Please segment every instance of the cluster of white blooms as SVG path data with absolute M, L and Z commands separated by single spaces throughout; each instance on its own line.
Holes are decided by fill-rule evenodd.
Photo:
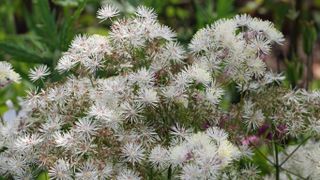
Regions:
M 7 62 L 1 61 L 0 62 L 0 88 L 2 88 L 9 84 L 13 82 L 19 82 L 20 78 L 20 75 L 15 72 L 12 68 L 12 65 Z
M 220 173 L 219 171 L 229 165 L 231 161 L 237 159 L 241 154 L 238 148 L 231 143 L 227 140 L 228 136 L 225 132 L 216 128 L 210 128 L 205 132 L 192 133 L 190 136 L 185 137 L 186 139 L 182 142 L 169 148 L 169 161 L 172 165 L 181 167 L 181 171 L 180 178 L 189 180 L 194 179 L 211 179 L 216 177 Z
M 237 147 L 227 140 L 227 135 L 223 135 L 219 141 L 214 136 L 223 130 L 211 129 L 207 133 L 189 131 L 188 136 L 181 137 L 181 142 L 174 140 L 182 134 L 183 128 L 179 124 L 188 119 L 199 127 L 204 122 L 215 114 L 215 110 L 224 92 L 206 69 L 201 68 L 198 64 L 192 65 L 185 64 L 186 50 L 175 39 L 175 34 L 169 27 L 159 24 L 157 16 L 152 9 L 140 6 L 133 16 L 113 21 L 109 36 L 93 35 L 80 35 L 75 38 L 67 51 L 59 61 L 56 68 L 60 73 L 69 74 L 67 79 L 62 83 L 53 84 L 44 89 L 29 92 L 27 97 L 23 103 L 24 116 L 14 121 L 14 125 L 6 124 L 2 126 L 1 137 L 2 145 L 5 149 L 0 158 L 0 166 L 1 174 L 5 174 L 16 178 L 42 171 L 48 171 L 51 179 L 97 179 L 101 178 L 134 179 L 145 178 L 146 174 L 141 170 L 141 166 L 146 166 L 150 163 L 157 167 L 176 168 L 175 176 L 179 176 L 194 164 L 177 164 L 176 156 L 183 156 L 183 161 L 187 162 L 192 153 L 199 153 L 192 158 L 200 170 L 205 172 L 206 177 L 215 176 L 234 160 L 239 158 L 239 151 Z M 51 73 L 46 65 L 40 65 L 30 71 L 29 77 L 33 81 L 42 80 Z M 98 13 L 98 18 L 106 20 L 118 15 L 119 11 L 107 4 Z M 175 107 L 180 107 L 184 117 L 178 114 L 174 115 Z M 196 103 L 201 103 L 201 107 L 192 106 Z M 208 166 L 204 170 L 200 164 Z M 202 144 L 197 144 L 203 137 Z M 190 155 L 181 153 L 189 151 Z M 158 159 L 162 156 L 168 158 Z M 195 112 L 202 114 L 200 117 Z M 190 149 L 182 149 L 186 146 Z
M 60 82 L 47 84 L 44 88 L 29 92 L 23 103 L 21 112 L 13 122 L 4 122 L 0 127 L 0 174 L 18 179 L 23 177 L 32 179 L 40 172 L 47 171 L 51 179 L 146 179 L 150 176 L 160 179 L 164 177 L 183 179 L 223 179 L 227 177 L 241 178 L 246 177 L 260 177 L 257 166 L 239 162 L 251 154 L 248 144 L 241 144 L 240 137 L 256 131 L 271 119 L 277 127 L 283 124 L 286 133 L 291 135 L 306 132 L 293 130 L 297 125 L 289 117 L 290 115 L 305 121 L 301 126 L 305 130 L 313 128 L 313 132 L 319 132 L 320 128 L 315 111 L 319 101 L 319 92 L 309 93 L 301 91 L 286 95 L 288 91 L 273 85 L 284 79 L 281 75 L 276 75 L 266 69 L 264 59 L 271 50 L 272 43 L 282 43 L 283 35 L 275 29 L 271 23 L 244 15 L 229 19 L 220 20 L 197 33 L 189 46 L 191 54 L 176 41 L 175 33 L 168 27 L 159 23 L 155 11 L 143 6 L 138 7 L 133 15 L 115 19 L 121 12 L 111 5 L 106 5 L 97 12 L 97 17 L 103 21 L 113 19 L 108 36 L 96 35 L 79 35 L 74 38 L 68 51 L 63 54 L 55 69 L 67 77 Z M 239 103 L 232 105 L 230 112 L 226 112 L 220 107 L 221 101 L 225 98 L 226 88 L 230 82 L 235 82 L 243 96 Z M 42 65 L 31 70 L 29 76 L 32 81 L 44 80 L 51 73 L 46 65 Z M 13 73 L 10 66 L 0 64 L 0 69 L 8 69 L 2 73 L 12 81 L 18 81 L 17 75 Z M 239 130 L 243 124 L 246 128 Z
M 239 85 L 240 90 L 253 89 L 258 85 L 269 83 L 271 73 L 266 71 L 266 65 L 264 61 L 267 56 L 270 52 L 271 46 L 274 43 L 281 44 L 284 40 L 282 33 L 275 29 L 272 23 L 268 21 L 263 21 L 259 19 L 251 17 L 247 15 L 238 15 L 232 19 L 225 19 L 219 20 L 213 24 L 197 32 L 193 38 L 189 47 L 191 51 L 194 55 L 197 63 L 201 67 L 212 73 L 216 76 L 220 75 L 226 79 L 232 79 Z
M 266 124 L 272 122 L 272 125 L 276 127 L 277 133 L 281 133 L 285 137 L 289 136 L 296 137 L 300 135 L 316 135 L 320 133 L 320 124 L 318 108 L 320 104 L 320 91 L 313 91 L 309 92 L 301 89 L 294 91 L 278 87 L 269 87 L 262 90 L 261 89 L 257 92 L 251 92 L 251 95 L 244 98 L 243 106 L 231 113 L 231 116 L 237 116 L 239 110 L 241 109 L 242 119 L 248 130 L 256 130 Z

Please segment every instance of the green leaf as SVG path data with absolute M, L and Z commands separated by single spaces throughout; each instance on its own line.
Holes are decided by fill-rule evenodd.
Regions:
M 80 0 L 53 0 L 52 2 L 58 5 L 66 7 L 74 7 L 79 5 L 79 1 L 82 1 Z
M 293 58 L 292 61 L 286 60 L 285 61 L 285 62 L 287 66 L 286 73 L 286 77 L 287 79 L 290 83 L 292 87 L 295 87 L 298 81 L 302 78 L 303 72 L 303 65 L 299 62 L 297 58 Z
M 261 169 L 262 174 L 266 174 L 270 173 L 272 169 L 272 165 L 264 158 L 267 157 L 268 157 L 268 147 L 264 145 L 260 147 L 259 148 L 259 153 L 258 150 L 254 150 L 254 154 L 252 158 L 252 159 L 254 163 L 254 164 L 258 164 L 259 166 L 260 171 Z M 261 153 L 263 154 L 260 154 Z
M 207 0 L 206 3 L 202 3 L 199 1 L 194 1 L 195 10 L 196 10 L 197 29 L 201 28 L 208 24 L 213 22 L 214 20 L 214 2 L 210 0 Z
M 51 63 L 49 58 L 39 56 L 37 53 L 31 51 L 13 44 L 2 42 L 0 42 L 0 50 L 8 54 L 14 58 L 15 60 L 20 61 L 31 63 L 36 63 L 49 64 Z
M 316 42 L 317 38 L 317 32 L 315 26 L 311 23 L 306 23 L 303 27 L 303 32 L 302 30 L 303 38 L 303 47 L 304 51 L 307 55 L 311 55 L 314 43 Z
M 228 17 L 232 12 L 234 8 L 234 0 L 218 0 L 217 3 L 216 11 L 217 13 L 217 18 L 221 18 Z
M 78 19 L 81 14 L 81 13 L 84 9 L 87 1 L 86 0 L 82 0 L 84 1 L 81 1 L 79 6 L 72 16 L 71 17 L 67 16 L 66 15 L 67 20 L 64 21 L 61 29 L 59 34 L 60 40 L 60 48 L 62 51 L 66 51 L 74 35 L 74 31 L 73 28 L 75 20 Z
M 55 16 L 53 12 L 51 12 L 48 0 L 33 0 L 33 6 L 34 10 L 33 11 L 32 17 L 33 28 L 36 32 L 42 39 L 42 41 L 46 43 L 48 47 L 50 47 L 53 52 L 56 47 L 58 47 L 59 42 L 58 44 L 57 28 L 58 30 L 55 20 Z
M 48 172 L 44 172 L 46 171 L 43 172 L 42 171 L 36 179 L 37 180 L 49 180 L 49 177 Z

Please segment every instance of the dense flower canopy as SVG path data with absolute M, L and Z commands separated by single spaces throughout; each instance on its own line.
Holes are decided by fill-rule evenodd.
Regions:
M 121 18 L 119 10 L 109 4 L 98 10 L 97 17 L 103 21 L 113 19 L 109 35 L 79 35 L 75 37 L 67 52 L 63 54 L 56 67 L 56 71 L 66 76 L 61 82 L 47 83 L 45 88 L 31 91 L 22 103 L 22 110 L 12 122 L 5 122 L 0 128 L 0 147 L 4 150 L 0 155 L 0 174 L 13 177 L 17 179 L 36 176 L 39 172 L 47 171 L 51 179 L 146 179 L 150 176 L 162 178 L 166 175 L 181 179 L 222 179 L 231 178 L 246 179 L 249 174 L 252 179 L 260 177 L 258 167 L 250 163 L 243 163 L 252 156 L 250 136 L 257 133 L 263 126 L 268 126 L 272 141 L 276 135 L 281 140 L 287 137 L 297 137 L 308 132 L 312 135 L 318 134 L 320 128 L 318 107 L 320 92 L 292 91 L 280 85 L 284 77 L 269 70 L 264 62 L 274 44 L 281 44 L 285 38 L 269 21 L 265 21 L 245 15 L 239 15 L 229 19 L 222 19 L 198 31 L 187 48 L 177 42 L 175 33 L 168 27 L 159 23 L 155 12 L 150 8 L 139 6 L 133 16 Z M 0 63 L 0 85 L 18 81 L 19 77 L 8 63 Z M 241 96 L 240 101 L 233 103 L 228 111 L 221 105 L 228 95 L 225 87 L 234 83 Z M 31 70 L 29 76 L 32 81 L 43 80 L 52 73 L 44 64 Z M 316 177 L 319 171 L 301 170 L 303 175 Z M 305 148 L 311 148 L 314 156 L 320 150 L 308 143 Z M 309 156 L 305 160 L 307 165 L 320 167 L 319 161 L 311 164 Z M 304 154 L 297 154 L 294 159 L 304 159 Z M 288 166 L 298 161 L 292 160 Z M 265 139 L 271 138 L 265 133 Z

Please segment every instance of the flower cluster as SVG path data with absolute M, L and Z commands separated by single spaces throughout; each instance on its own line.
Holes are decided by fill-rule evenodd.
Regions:
M 263 135 L 271 133 L 271 139 L 277 138 L 296 137 L 308 131 L 319 133 L 319 114 L 315 112 L 319 102 L 319 92 L 293 91 L 278 86 L 283 77 L 268 70 L 264 61 L 270 52 L 272 43 L 280 44 L 284 40 L 281 33 L 274 28 L 272 23 L 243 15 L 230 19 L 220 20 L 196 33 L 189 46 L 190 52 L 176 41 L 175 33 L 168 27 L 159 23 L 155 11 L 143 6 L 138 7 L 134 15 L 124 18 L 117 18 L 121 12 L 111 5 L 106 5 L 97 12 L 97 17 L 103 21 L 113 19 L 108 36 L 96 35 L 79 35 L 75 37 L 68 51 L 63 54 L 55 69 L 65 77 L 61 82 L 49 83 L 44 88 L 29 92 L 22 104 L 22 110 L 13 122 L 3 122 L 0 131 L 0 174 L 16 178 L 33 178 L 41 172 L 48 172 L 51 179 L 146 179 L 150 177 L 160 178 L 197 179 L 218 179 L 235 178 L 242 179 L 260 177 L 258 167 L 246 162 L 252 153 L 250 139 L 246 144 L 241 140 L 260 131 L 265 126 L 271 130 L 275 126 L 277 131 L 268 130 Z M 220 103 L 227 98 L 227 86 L 235 82 L 241 96 L 240 101 L 232 104 L 228 112 Z M 31 70 L 29 76 L 32 81 L 43 80 L 51 73 L 47 66 L 42 65 Z M 18 76 L 11 71 L 11 67 L 4 64 L 7 69 L 3 74 L 12 81 L 16 81 Z
M 271 72 L 266 72 L 266 65 L 264 61 L 270 52 L 272 43 L 282 43 L 284 40 L 283 36 L 280 32 L 276 30 L 271 22 L 262 20 L 245 15 L 237 15 L 235 18 L 226 20 L 224 19 L 218 21 L 212 25 L 200 30 L 196 33 L 189 46 L 190 50 L 194 55 L 201 67 L 206 69 L 217 76 L 221 76 L 227 80 L 231 79 L 237 83 L 240 90 L 254 89 L 255 88 L 268 83 L 273 80 Z

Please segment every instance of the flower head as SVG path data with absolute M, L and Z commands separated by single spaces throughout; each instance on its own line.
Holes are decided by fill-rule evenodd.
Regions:
M 107 4 L 105 5 L 101 8 L 98 10 L 97 14 L 97 18 L 101 20 L 102 21 L 104 21 L 108 19 L 118 15 L 120 11 L 115 7 L 113 5 Z
M 34 68 L 29 71 L 29 78 L 34 82 L 38 80 L 44 79 L 44 77 L 50 75 L 50 71 L 49 68 L 45 65 L 41 65 L 39 66 L 38 66 Z
M 134 165 L 136 163 L 140 163 L 145 157 L 144 153 L 145 151 L 141 144 L 133 143 L 126 143 L 122 149 L 122 156 L 124 157 L 125 161 L 132 163 Z
M 69 162 L 66 161 L 62 159 L 58 159 L 60 160 L 57 160 L 53 167 L 52 166 L 49 170 L 49 176 L 52 178 L 59 180 L 72 180 L 72 175 Z

